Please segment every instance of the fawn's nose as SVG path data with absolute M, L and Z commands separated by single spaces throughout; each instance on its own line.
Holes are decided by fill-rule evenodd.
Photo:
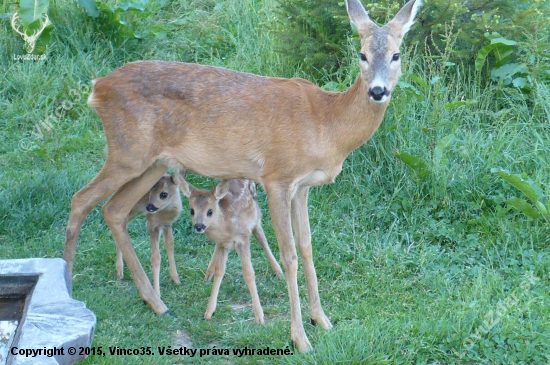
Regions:
M 384 86 L 385 87 L 378 86 L 372 87 L 374 88 L 369 89 L 369 95 L 373 100 L 377 101 L 381 101 L 385 96 L 389 96 L 389 90 Z
M 148 204 L 146 207 L 146 210 L 151 213 L 153 213 L 157 211 L 159 209 L 152 204 Z
M 205 231 L 206 227 L 204 224 L 195 224 L 194 228 L 197 233 L 203 233 Z

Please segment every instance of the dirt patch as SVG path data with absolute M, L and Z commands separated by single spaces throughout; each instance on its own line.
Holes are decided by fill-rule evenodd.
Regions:
M 174 337 L 174 348 L 193 348 L 193 342 L 192 344 L 190 333 L 185 330 L 177 330 L 177 331 Z
M 228 305 L 231 309 L 235 311 L 242 310 L 249 307 L 252 307 L 252 304 L 250 303 L 237 303 L 233 304 L 230 304 Z

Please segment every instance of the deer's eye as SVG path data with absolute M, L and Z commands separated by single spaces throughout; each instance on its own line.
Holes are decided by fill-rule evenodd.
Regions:
M 393 61 L 398 61 L 400 58 L 400 53 L 395 53 L 394 55 L 393 53 L 392 60 Z
M 167 192 L 163 192 L 160 194 L 160 198 L 162 199 L 166 199 L 168 197 L 168 193 Z
M 367 58 L 365 54 L 363 53 L 358 54 L 360 55 L 361 62 L 362 61 L 367 61 Z
M 212 216 L 213 212 L 212 209 L 210 209 L 207 211 L 207 215 L 208 217 Z
M 194 209 L 190 209 L 190 212 L 191 216 L 194 216 L 195 212 Z

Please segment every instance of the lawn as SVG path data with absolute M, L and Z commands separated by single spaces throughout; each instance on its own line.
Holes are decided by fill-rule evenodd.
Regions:
M 292 351 L 289 334 L 290 320 L 286 283 L 274 275 L 260 246 L 252 242 L 252 255 L 259 295 L 267 319 L 264 327 L 255 324 L 238 257 L 232 251 L 219 296 L 218 308 L 211 321 L 202 320 L 212 284 L 202 281 L 214 247 L 204 236 L 193 234 L 185 198 L 183 216 L 173 225 L 180 287 L 170 281 L 166 254 L 162 248 L 161 289 L 163 301 L 178 317 L 156 316 L 142 301 L 127 269 L 123 280 L 116 279 L 114 241 L 97 206 L 86 219 L 78 243 L 73 274 L 73 298 L 82 301 L 98 316 L 93 345 L 107 354 L 91 356 L 81 364 L 266 363 L 313 364 L 474 364 L 541 364 L 550 362 L 550 220 L 531 198 L 496 173 L 500 168 L 532 188 L 544 210 L 550 196 L 550 84 L 534 79 L 528 91 L 491 81 L 470 65 L 450 61 L 451 42 L 441 54 L 426 56 L 419 47 L 404 45 L 402 82 L 395 92 L 382 125 L 372 138 L 349 156 L 334 184 L 311 188 L 309 207 L 314 256 L 323 308 L 335 327 L 327 332 L 310 324 L 304 274 L 299 268 L 299 281 L 305 329 L 315 351 L 303 355 Z M 103 76 L 127 62 L 144 59 L 195 61 L 268 76 L 309 77 L 275 50 L 273 34 L 266 25 L 274 9 L 275 1 L 191 1 L 153 2 L 146 22 L 175 27 L 164 37 L 113 41 L 105 38 L 76 3 L 59 0 L 50 5 L 50 16 L 55 26 L 45 61 L 18 61 L 14 55 L 25 54 L 23 39 L 11 29 L 9 18 L 0 18 L 0 258 L 62 257 L 72 195 L 97 175 L 105 159 L 105 139 L 99 118 L 86 103 L 93 78 Z M 358 73 L 358 58 L 351 47 L 339 73 L 312 81 L 331 90 L 346 89 Z M 149 241 L 144 218 L 128 225 L 134 247 L 150 280 Z M 267 197 L 260 187 L 259 193 L 267 238 L 277 259 L 279 250 L 267 211 Z M 288 355 L 237 355 L 244 349 L 290 349 Z M 175 349 L 181 346 L 197 349 L 196 355 L 160 355 L 160 348 Z M 212 187 L 215 181 L 192 175 L 189 180 L 198 187 Z M 120 355 L 124 349 L 140 349 L 140 354 Z M 4 4 L 5 12 L 15 10 Z

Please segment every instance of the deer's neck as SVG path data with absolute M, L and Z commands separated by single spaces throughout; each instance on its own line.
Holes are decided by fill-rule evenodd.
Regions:
M 326 106 L 326 112 L 323 117 L 326 119 L 326 125 L 329 125 L 327 137 L 331 139 L 339 152 L 345 156 L 366 142 L 374 133 L 380 125 L 389 102 L 381 103 L 377 103 L 371 100 L 367 93 L 368 87 L 359 76 L 356 81 L 347 91 L 339 93 L 332 93 L 326 94 L 322 104 Z

